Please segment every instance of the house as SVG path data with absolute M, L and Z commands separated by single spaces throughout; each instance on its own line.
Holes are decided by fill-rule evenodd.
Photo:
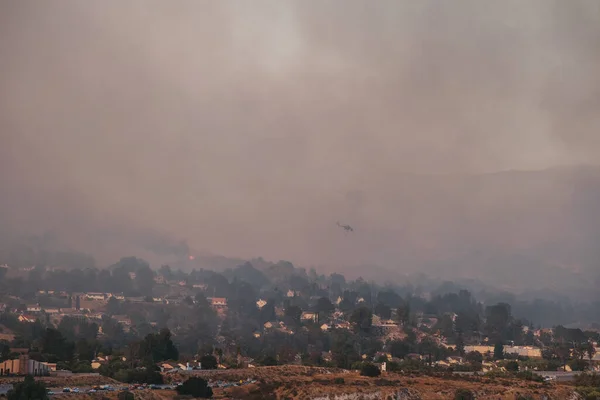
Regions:
M 227 307 L 227 299 L 225 298 L 220 298 L 212 297 L 211 299 L 210 297 L 211 306 L 218 308 L 225 307 Z
M 323 332 L 329 331 L 331 328 L 332 327 L 328 324 L 325 323 L 321 325 L 320 328 Z
M 161 371 L 170 371 L 178 368 L 177 364 L 173 363 L 170 363 L 164 362 L 159 364 L 159 369 L 160 367 Z
M 264 323 L 264 325 L 263 325 L 265 329 L 269 329 L 273 328 L 274 324 L 273 323 L 268 321 L 269 322 Z
M 346 321 L 342 321 L 335 324 L 335 326 L 336 329 L 343 329 L 350 330 L 351 328 L 351 323 Z
M 125 297 L 121 294 L 110 294 L 111 295 L 108 297 L 113 297 L 118 300 L 125 300 Z
M 56 308 L 44 308 L 43 310 L 46 314 L 55 315 L 60 313 L 60 309 Z
M 115 320 L 120 324 L 122 325 L 124 330 L 128 332 L 129 328 L 132 324 L 132 322 L 130 318 L 126 316 L 122 315 L 117 316 L 116 314 L 113 318 Z
M 192 287 L 196 289 L 201 289 L 199 290 L 205 291 L 207 289 L 207 285 L 205 284 L 193 284 Z
M 259 299 L 256 303 L 256 304 L 258 308 L 258 309 L 262 309 L 267 303 L 268 302 L 262 299 Z
M 42 309 L 39 305 L 35 304 L 37 305 L 27 305 L 27 312 L 34 313 L 38 313 L 42 311 Z
M 85 298 L 89 300 L 104 301 L 105 299 L 105 294 L 103 293 L 86 293 L 85 296 Z
M 301 320 L 304 321 L 309 321 L 316 322 L 318 319 L 318 314 L 313 312 L 302 312 L 301 316 Z
M 508 346 L 504 345 L 504 354 L 515 354 L 519 356 L 527 357 L 532 358 L 542 358 L 542 353 L 541 349 L 536 347 L 530 346 Z
M 34 323 L 37 319 L 35 316 L 27 315 L 19 315 L 18 320 L 19 322 Z
M 447 362 L 450 364 L 454 365 L 458 365 L 463 364 L 464 360 L 462 357 L 455 356 L 451 356 L 447 358 Z
M 289 289 L 286 295 L 289 298 L 293 297 L 295 296 L 295 292 L 294 291 L 290 289 L 290 291 Z

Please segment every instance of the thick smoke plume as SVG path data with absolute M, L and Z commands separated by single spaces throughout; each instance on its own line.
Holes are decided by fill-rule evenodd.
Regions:
M 593 0 L 461 1 L 257 1 L 249 2 L 147 1 L 7 1 L 0 3 L 0 220 L 3 236 L 54 231 L 68 244 L 108 261 L 138 248 L 161 253 L 186 253 L 187 242 L 192 249 L 243 257 L 262 256 L 308 264 L 350 265 L 375 264 L 401 270 L 432 262 L 431 251 L 440 251 L 439 258 L 467 256 L 476 247 L 487 254 L 523 247 L 525 239 L 547 247 L 572 201 L 572 179 L 553 178 L 544 183 L 493 186 L 501 189 L 481 190 L 488 173 L 509 170 L 537 170 L 572 164 L 595 164 L 600 158 L 600 2 Z M 569 230 L 590 248 L 591 221 L 578 215 L 569 219 Z M 538 208 L 549 195 L 560 215 L 549 222 Z M 356 234 L 348 239 L 334 224 L 338 220 L 356 225 Z M 524 230 L 515 216 L 529 216 Z M 464 265 L 469 274 L 478 266 Z

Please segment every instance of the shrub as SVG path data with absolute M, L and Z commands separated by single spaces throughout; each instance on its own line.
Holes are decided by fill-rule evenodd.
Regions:
M 201 368 L 203 369 L 212 370 L 217 369 L 218 365 L 217 358 L 212 355 L 203 355 L 200 360 Z
M 457 389 L 455 393 L 454 400 L 474 400 L 475 398 L 473 392 L 467 389 Z
M 118 400 L 134 400 L 134 394 L 128 391 L 123 391 L 118 394 Z
M 187 380 L 181 385 L 177 387 L 177 393 L 181 395 L 191 395 L 195 397 L 206 398 L 211 398 L 213 394 L 212 389 L 208 386 L 208 382 L 201 378 L 196 377 L 192 377 Z
M 377 366 L 371 363 L 364 363 L 361 369 L 360 374 L 362 376 L 373 377 L 377 377 L 381 375 L 381 371 L 380 370 Z
M 7 399 L 10 400 L 32 399 L 41 400 L 46 400 L 50 397 L 48 397 L 46 388 L 43 382 L 35 381 L 31 375 L 27 375 L 23 381 L 15 385 L 14 389 L 10 390 L 7 394 Z
M 400 365 L 398 362 L 391 361 L 386 364 L 386 370 L 390 372 L 396 372 L 401 370 Z
M 515 396 L 515 400 L 534 400 L 532 396 L 531 395 L 527 395 L 518 393 Z
M 344 378 L 340 377 L 338 377 L 334 379 L 334 384 L 344 384 L 345 382 Z
M 521 371 L 516 374 L 517 378 L 529 381 L 542 382 L 544 381 L 543 377 L 537 374 L 535 374 L 531 371 Z
M 365 363 L 362 361 L 357 361 L 352 363 L 350 369 L 355 370 L 361 370 Z
M 510 361 L 506 363 L 505 367 L 507 371 L 515 372 L 519 371 L 519 365 L 517 361 Z

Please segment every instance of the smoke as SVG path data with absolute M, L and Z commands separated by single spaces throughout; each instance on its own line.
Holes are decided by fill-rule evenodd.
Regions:
M 303 1 L 203 2 L 121 1 L 65 2 L 4 1 L 0 6 L 0 172 L 2 191 L 0 218 L 4 231 L 17 234 L 53 230 L 72 245 L 111 259 L 139 249 L 155 253 L 182 254 L 191 248 L 244 257 L 259 256 L 317 264 L 380 263 L 397 266 L 399 241 L 418 243 L 418 247 L 453 246 L 429 233 L 450 238 L 467 205 L 456 200 L 457 222 L 440 218 L 446 199 L 430 197 L 422 174 L 476 174 L 513 169 L 530 170 L 572 164 L 596 163 L 600 158 L 600 45 L 600 5 L 596 0 L 462 1 Z M 357 235 L 352 239 L 337 236 L 336 219 L 354 225 Z M 503 216 L 502 199 L 485 198 L 485 203 Z M 559 185 L 530 198 L 532 206 L 549 193 L 565 188 Z M 403 259 L 415 259 L 414 247 L 402 252 Z

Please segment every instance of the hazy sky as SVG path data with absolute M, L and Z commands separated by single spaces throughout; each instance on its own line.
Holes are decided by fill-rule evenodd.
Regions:
M 137 244 L 149 232 L 186 241 L 196 251 L 321 263 L 364 262 L 395 247 L 384 222 L 396 209 L 364 206 L 396 189 L 399 176 L 410 173 L 474 173 L 512 169 L 540 169 L 563 164 L 596 163 L 600 157 L 600 4 L 597 0 L 413 1 L 386 0 L 212 1 L 45 1 L 3 0 L 0 4 L 0 217 L 5 232 L 38 232 L 51 229 L 90 251 L 116 253 Z M 357 247 L 335 229 L 335 220 L 357 222 L 359 213 L 363 225 L 378 231 Z

